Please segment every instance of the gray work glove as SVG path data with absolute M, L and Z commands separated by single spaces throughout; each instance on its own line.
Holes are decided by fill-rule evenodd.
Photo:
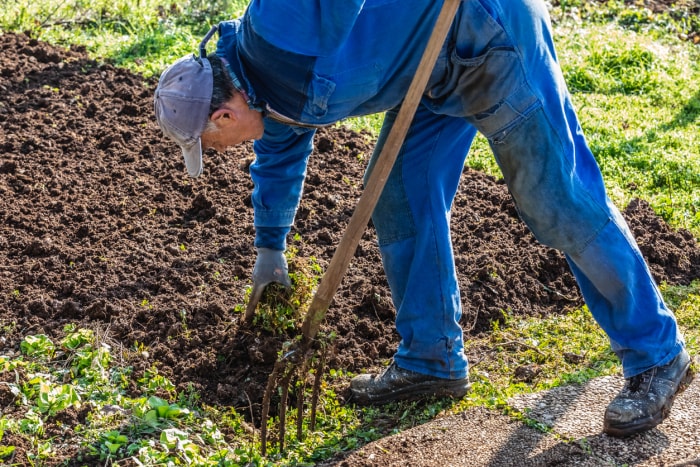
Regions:
M 283 251 L 266 248 L 257 248 L 257 257 L 253 272 L 253 284 L 249 300 L 244 317 L 245 322 L 250 323 L 254 315 L 258 303 L 266 286 L 273 282 L 279 283 L 286 287 L 291 287 L 291 280 L 288 274 L 288 265 Z
M 257 248 L 257 257 L 253 272 L 253 287 L 264 287 L 273 282 L 279 283 L 286 287 L 291 287 L 291 281 L 288 272 L 288 267 L 286 259 L 284 255 L 284 251 L 274 250 L 267 248 Z

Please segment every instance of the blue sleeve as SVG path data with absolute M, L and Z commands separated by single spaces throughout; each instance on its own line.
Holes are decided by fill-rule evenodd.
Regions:
M 364 5 L 365 0 L 252 0 L 247 11 L 254 30 L 266 40 L 278 48 L 299 54 L 313 56 L 330 56 L 345 43 Z
M 254 246 L 257 248 L 268 248 L 273 250 L 284 251 L 286 250 L 286 237 L 289 232 L 289 227 L 267 227 L 257 226 L 255 229 L 255 235 Z
M 315 133 L 314 129 L 301 129 L 282 124 L 268 118 L 264 120 L 265 128 L 263 137 L 255 141 L 253 146 L 256 158 L 250 167 L 250 174 L 254 184 L 252 203 L 254 210 L 254 223 L 256 230 L 255 246 L 283 250 L 286 245 L 286 238 L 294 219 L 302 193 L 308 158 L 313 148 L 313 138 Z

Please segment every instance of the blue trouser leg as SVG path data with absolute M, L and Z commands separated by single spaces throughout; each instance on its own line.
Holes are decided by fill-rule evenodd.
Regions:
M 436 115 L 421 105 L 418 110 L 373 215 L 384 266 L 397 312 L 396 327 L 401 339 L 395 359 L 399 367 L 443 378 L 464 378 L 467 373 L 467 361 L 463 351 L 462 329 L 459 324 L 461 304 L 449 230 L 450 209 L 464 165 L 465 157 L 475 133 L 474 128 L 462 119 Z M 386 117 L 368 172 L 373 166 L 396 116 L 396 111 L 389 111 Z
M 650 275 L 647 265 L 623 220 L 613 219 L 582 252 L 567 255 L 567 259 L 582 291 L 585 300 L 598 322 L 608 335 L 613 349 L 623 364 L 625 377 L 631 377 L 655 366 L 667 363 L 675 357 L 683 346 L 683 340 L 673 316 L 664 303 L 659 291 Z
M 583 136 L 556 58 L 546 8 L 539 0 L 506 1 L 490 0 L 468 0 L 463 5 L 455 34 L 455 47 L 451 59 L 453 67 L 441 85 L 430 91 L 433 111 L 463 116 L 487 137 L 522 217 L 539 241 L 565 252 L 592 314 L 608 335 L 628 377 L 671 360 L 682 349 L 683 341 L 672 313 L 668 310 L 625 222 L 606 194 L 599 168 Z

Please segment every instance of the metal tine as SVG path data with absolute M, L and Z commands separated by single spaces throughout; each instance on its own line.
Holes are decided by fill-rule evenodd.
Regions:
M 279 436 L 278 443 L 280 452 L 284 452 L 284 444 L 286 432 L 286 416 L 287 404 L 290 382 L 295 371 L 295 367 L 293 362 L 287 365 L 286 371 L 281 381 L 281 398 L 279 408 Z
M 265 286 L 254 284 L 250 295 L 248 305 L 247 305 L 243 320 L 243 323 L 247 324 L 251 324 L 258 304 L 259 303 L 265 288 Z
M 323 375 L 325 368 L 326 359 L 328 348 L 324 345 L 324 350 L 321 354 L 317 364 L 316 369 L 312 393 L 311 410 L 309 428 L 310 432 L 315 430 L 316 417 L 318 401 L 320 396 L 320 391 Z
M 313 352 L 308 352 L 304 359 L 299 373 L 300 377 L 297 386 L 297 438 L 300 442 L 303 437 L 303 417 L 306 385 L 307 381 L 307 373 L 309 370 L 312 359 Z
M 275 364 L 268 380 L 262 402 L 261 425 L 261 455 L 265 458 L 267 451 L 267 425 L 269 413 L 271 395 L 273 390 L 276 386 L 277 380 L 285 362 L 278 359 Z

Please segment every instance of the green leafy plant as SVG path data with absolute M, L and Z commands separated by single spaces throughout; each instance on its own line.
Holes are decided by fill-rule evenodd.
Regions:
M 49 359 L 53 357 L 55 350 L 55 346 L 49 338 L 48 336 L 41 334 L 40 335 L 28 336 L 24 338 L 20 345 L 21 352 L 30 357 Z
M 67 384 L 55 385 L 41 383 L 39 387 L 38 396 L 36 400 L 36 405 L 40 413 L 44 413 L 52 416 L 70 406 L 80 402 L 80 397 L 72 386 Z

